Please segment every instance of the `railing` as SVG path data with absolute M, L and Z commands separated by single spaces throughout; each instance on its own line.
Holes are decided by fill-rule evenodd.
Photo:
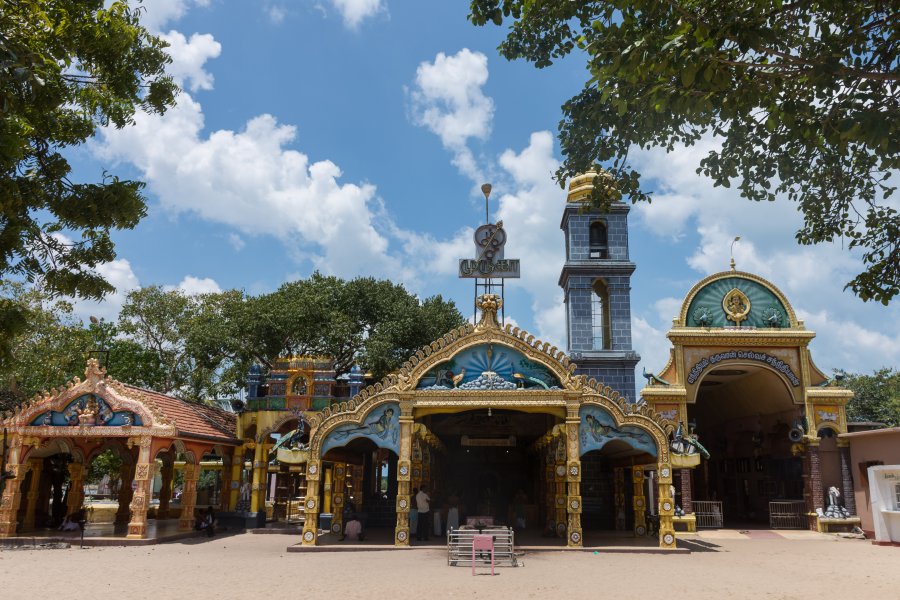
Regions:
M 723 527 L 723 513 L 721 501 L 699 501 L 695 500 L 692 502 L 696 521 L 696 528 L 719 528 Z
M 785 500 L 781 501 L 769 501 L 769 515 L 770 527 L 774 529 L 806 529 L 806 503 L 802 500 Z
M 448 556 L 448 565 L 453 566 L 471 566 L 473 557 L 473 546 L 474 536 L 480 534 L 493 536 L 494 545 L 494 560 L 497 565 L 517 566 L 514 550 L 514 532 L 512 528 L 500 527 L 491 527 L 478 529 L 465 527 L 458 529 L 448 529 L 447 534 Z M 475 556 L 476 564 L 483 562 L 490 564 L 490 553 L 486 553 Z

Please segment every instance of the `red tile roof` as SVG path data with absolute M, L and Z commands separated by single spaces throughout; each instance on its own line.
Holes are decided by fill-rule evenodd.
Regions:
M 145 401 L 154 405 L 165 418 L 174 424 L 180 436 L 204 439 L 214 439 L 225 443 L 238 444 L 242 443 L 236 437 L 236 428 L 237 418 L 235 414 L 218 408 L 187 401 L 151 390 L 145 389 L 123 384 L 126 390 L 136 392 L 142 396 Z

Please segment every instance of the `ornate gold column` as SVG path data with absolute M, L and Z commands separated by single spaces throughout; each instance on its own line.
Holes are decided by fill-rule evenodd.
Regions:
M 565 537 L 568 523 L 566 490 L 567 486 L 566 459 L 567 457 L 565 427 L 563 429 L 560 436 L 556 439 L 555 452 L 555 466 L 554 475 L 555 497 L 555 511 L 556 533 L 557 537 Z
M 261 442 L 254 445 L 254 455 L 251 494 L 251 501 L 250 512 L 256 513 L 260 510 L 265 510 L 264 502 L 260 503 L 261 492 L 265 491 L 265 484 L 264 469 L 266 462 L 263 457 L 263 450 L 264 446 Z
M 320 461 L 311 459 L 307 464 L 307 495 L 304 503 L 305 517 L 302 539 L 302 545 L 315 545 L 317 540 L 318 532 L 319 495 Z
M 130 505 L 131 518 L 128 524 L 128 532 L 127 537 L 131 539 L 138 539 L 147 537 L 147 514 L 152 494 L 152 483 L 156 464 L 151 461 L 151 444 L 152 440 L 150 436 L 141 436 L 139 443 L 139 449 L 137 463 L 132 470 L 134 486 L 128 481 L 128 490 L 132 489 Z M 127 484 L 124 480 L 123 486 Z
M 196 504 L 197 489 L 197 485 L 200 475 L 200 464 L 185 464 L 184 469 L 184 484 L 181 499 L 181 503 L 182 509 L 179 521 L 179 530 L 189 530 L 195 525 L 194 512 Z
M 29 461 L 29 471 L 31 474 L 31 479 L 29 489 L 26 500 L 26 512 L 22 526 L 22 531 L 28 531 L 34 529 L 37 503 L 40 492 L 41 477 L 44 463 L 44 459 L 33 459 Z
M 647 531 L 646 522 L 646 499 L 644 495 L 644 470 L 642 466 L 632 466 L 633 497 L 634 519 L 634 535 L 639 536 L 646 535 Z
M 120 486 L 117 500 L 118 506 L 114 521 L 114 525 L 119 526 L 124 526 L 130 522 L 130 504 L 134 495 L 134 491 L 132 485 L 136 471 L 136 465 L 129 460 L 124 460 L 120 470 Z
M 576 402 L 567 404 L 566 435 L 567 465 L 566 469 L 567 491 L 567 511 L 568 515 L 567 532 L 567 547 L 583 547 L 583 533 L 581 524 L 582 500 L 580 493 L 581 466 L 580 457 L 579 430 L 580 425 L 579 404 Z
M 323 492 L 323 500 L 322 513 L 332 513 L 333 474 L 333 466 L 329 467 L 325 467 L 324 471 Z
M 232 456 L 226 453 L 222 456 L 222 468 L 220 476 L 220 489 L 218 510 L 223 511 L 230 511 L 230 506 L 231 478 L 233 474 L 231 467 Z
M 84 477 L 84 464 L 73 462 L 68 464 L 68 469 L 70 477 L 67 502 L 67 515 L 70 515 L 81 509 L 84 501 L 83 479 Z
M 557 528 L 556 517 L 556 495 L 555 472 L 555 453 L 553 449 L 552 441 L 547 447 L 545 457 L 544 480 L 546 519 L 547 529 L 551 532 L 555 534 Z
M 333 512 L 331 529 L 332 533 L 341 534 L 343 530 L 343 512 L 346 497 L 345 490 L 345 482 L 347 467 L 345 463 L 335 463 L 332 467 L 332 488 L 331 499 Z
M 174 473 L 174 462 L 175 456 L 174 452 L 170 451 L 162 454 L 161 483 L 159 498 L 159 503 L 157 513 L 157 519 L 167 519 L 172 492 L 172 485 Z
M 673 519 L 675 507 L 674 498 L 671 497 L 672 485 L 672 467 L 667 463 L 659 463 L 657 472 L 658 476 L 658 485 L 657 489 L 659 498 L 658 509 L 660 523 L 659 530 L 659 544 L 660 548 L 675 548 L 676 541 Z M 686 471 L 682 470 L 682 478 Z
M 625 483 L 624 468 L 616 466 L 613 470 L 614 476 L 613 480 L 614 486 L 615 520 L 615 529 L 618 531 L 625 531 L 626 527 L 625 508 Z
M 395 546 L 409 546 L 410 542 L 409 519 L 410 504 L 412 500 L 410 496 L 411 465 L 413 417 L 411 403 L 407 402 L 401 402 L 401 413 L 399 417 L 400 433 L 400 451 L 397 466 L 397 478 L 398 484 L 396 500 L 396 510 L 397 520 L 395 530 Z
M 11 537 L 16 534 L 17 524 L 17 514 L 21 497 L 21 485 L 28 468 L 26 464 L 20 464 L 20 457 L 23 451 L 21 438 L 17 435 L 12 438 L 7 458 L 7 470 L 14 478 L 6 480 L 3 494 L 0 498 L 0 538 Z

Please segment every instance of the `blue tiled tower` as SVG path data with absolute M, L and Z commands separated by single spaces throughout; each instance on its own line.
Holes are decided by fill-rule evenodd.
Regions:
M 583 210 L 592 189 L 597 172 L 589 172 L 571 179 L 561 227 L 565 234 L 566 258 L 559 280 L 565 294 L 568 339 L 567 352 L 578 367 L 576 372 L 601 381 L 631 401 L 635 400 L 635 367 L 641 358 L 632 348 L 630 301 L 630 278 L 636 266 L 629 259 L 627 216 L 630 208 L 624 203 L 614 203 L 609 213 Z

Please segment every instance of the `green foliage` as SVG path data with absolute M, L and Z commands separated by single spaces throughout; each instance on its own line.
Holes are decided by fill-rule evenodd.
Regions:
M 889 368 L 882 368 L 869 375 L 856 374 L 847 376 L 842 383 L 854 392 L 854 396 L 846 408 L 848 421 L 873 421 L 883 423 L 890 426 L 900 426 L 900 371 Z
M 118 0 L 105 7 L 103 0 L 0 0 L 0 275 L 39 283 L 52 298 L 61 295 L 98 299 L 114 289 L 94 268 L 116 257 L 110 231 L 133 228 L 146 212 L 141 183 L 104 173 L 100 182 L 78 183 L 69 180 L 71 168 L 64 155 L 65 149 L 78 145 L 93 136 L 98 126 L 123 127 L 132 123 L 137 110 L 161 114 L 174 103 L 177 87 L 164 70 L 171 59 L 164 50 L 167 44 L 139 25 L 140 9 Z M 23 333 L 27 314 L 0 303 L 0 340 Z
M 805 220 L 796 237 L 801 245 L 844 239 L 848 247 L 862 250 L 865 270 L 847 284 L 860 298 L 888 303 L 900 290 L 900 213 L 887 199 L 896 190 L 887 181 L 900 164 L 900 24 L 895 3 L 879 1 L 783 2 L 779 0 L 584 1 L 554 0 L 471 0 L 471 21 L 477 26 L 512 18 L 509 34 L 498 50 L 507 59 L 525 58 L 541 69 L 573 52 L 587 59 L 589 76 L 582 91 L 564 104 L 559 137 L 565 162 L 556 175 L 560 182 L 601 162 L 612 177 L 595 179 L 595 204 L 604 207 L 623 195 L 633 202 L 651 200 L 627 159 L 630 148 L 689 146 L 711 133 L 722 145 L 702 159 L 699 172 L 711 178 L 716 186 L 730 187 L 734 181 L 742 196 L 755 201 L 771 201 L 782 195 L 797 202 Z
M 85 362 L 85 352 L 90 346 L 90 336 L 77 319 L 73 317 L 71 304 L 60 300 L 53 300 L 39 290 L 26 288 L 23 284 L 1 281 L 0 286 L 0 303 L 27 314 L 28 318 L 16 334 L 5 339 L 9 350 L 5 358 L 0 359 L 0 381 L 6 389 L 0 396 L 0 410 L 7 410 L 16 406 L 27 397 L 63 384 L 73 376 L 83 374 Z
M 359 363 L 377 379 L 399 367 L 416 349 L 465 322 L 454 303 L 435 296 L 421 302 L 401 285 L 372 278 L 358 278 L 348 281 L 315 273 L 307 280 L 300 280 L 286 284 L 273 293 L 250 299 L 242 314 L 245 321 L 237 328 L 245 333 L 244 360 L 252 358 L 269 367 L 277 357 L 288 355 L 320 355 L 333 357 L 338 376 L 348 372 L 354 363 Z
M 86 483 L 91 484 L 98 484 L 104 476 L 109 476 L 110 482 L 110 486 L 113 490 L 118 488 L 121 470 L 123 464 L 123 460 L 119 453 L 112 449 L 108 449 L 103 452 L 94 458 L 89 467 L 86 477 Z

